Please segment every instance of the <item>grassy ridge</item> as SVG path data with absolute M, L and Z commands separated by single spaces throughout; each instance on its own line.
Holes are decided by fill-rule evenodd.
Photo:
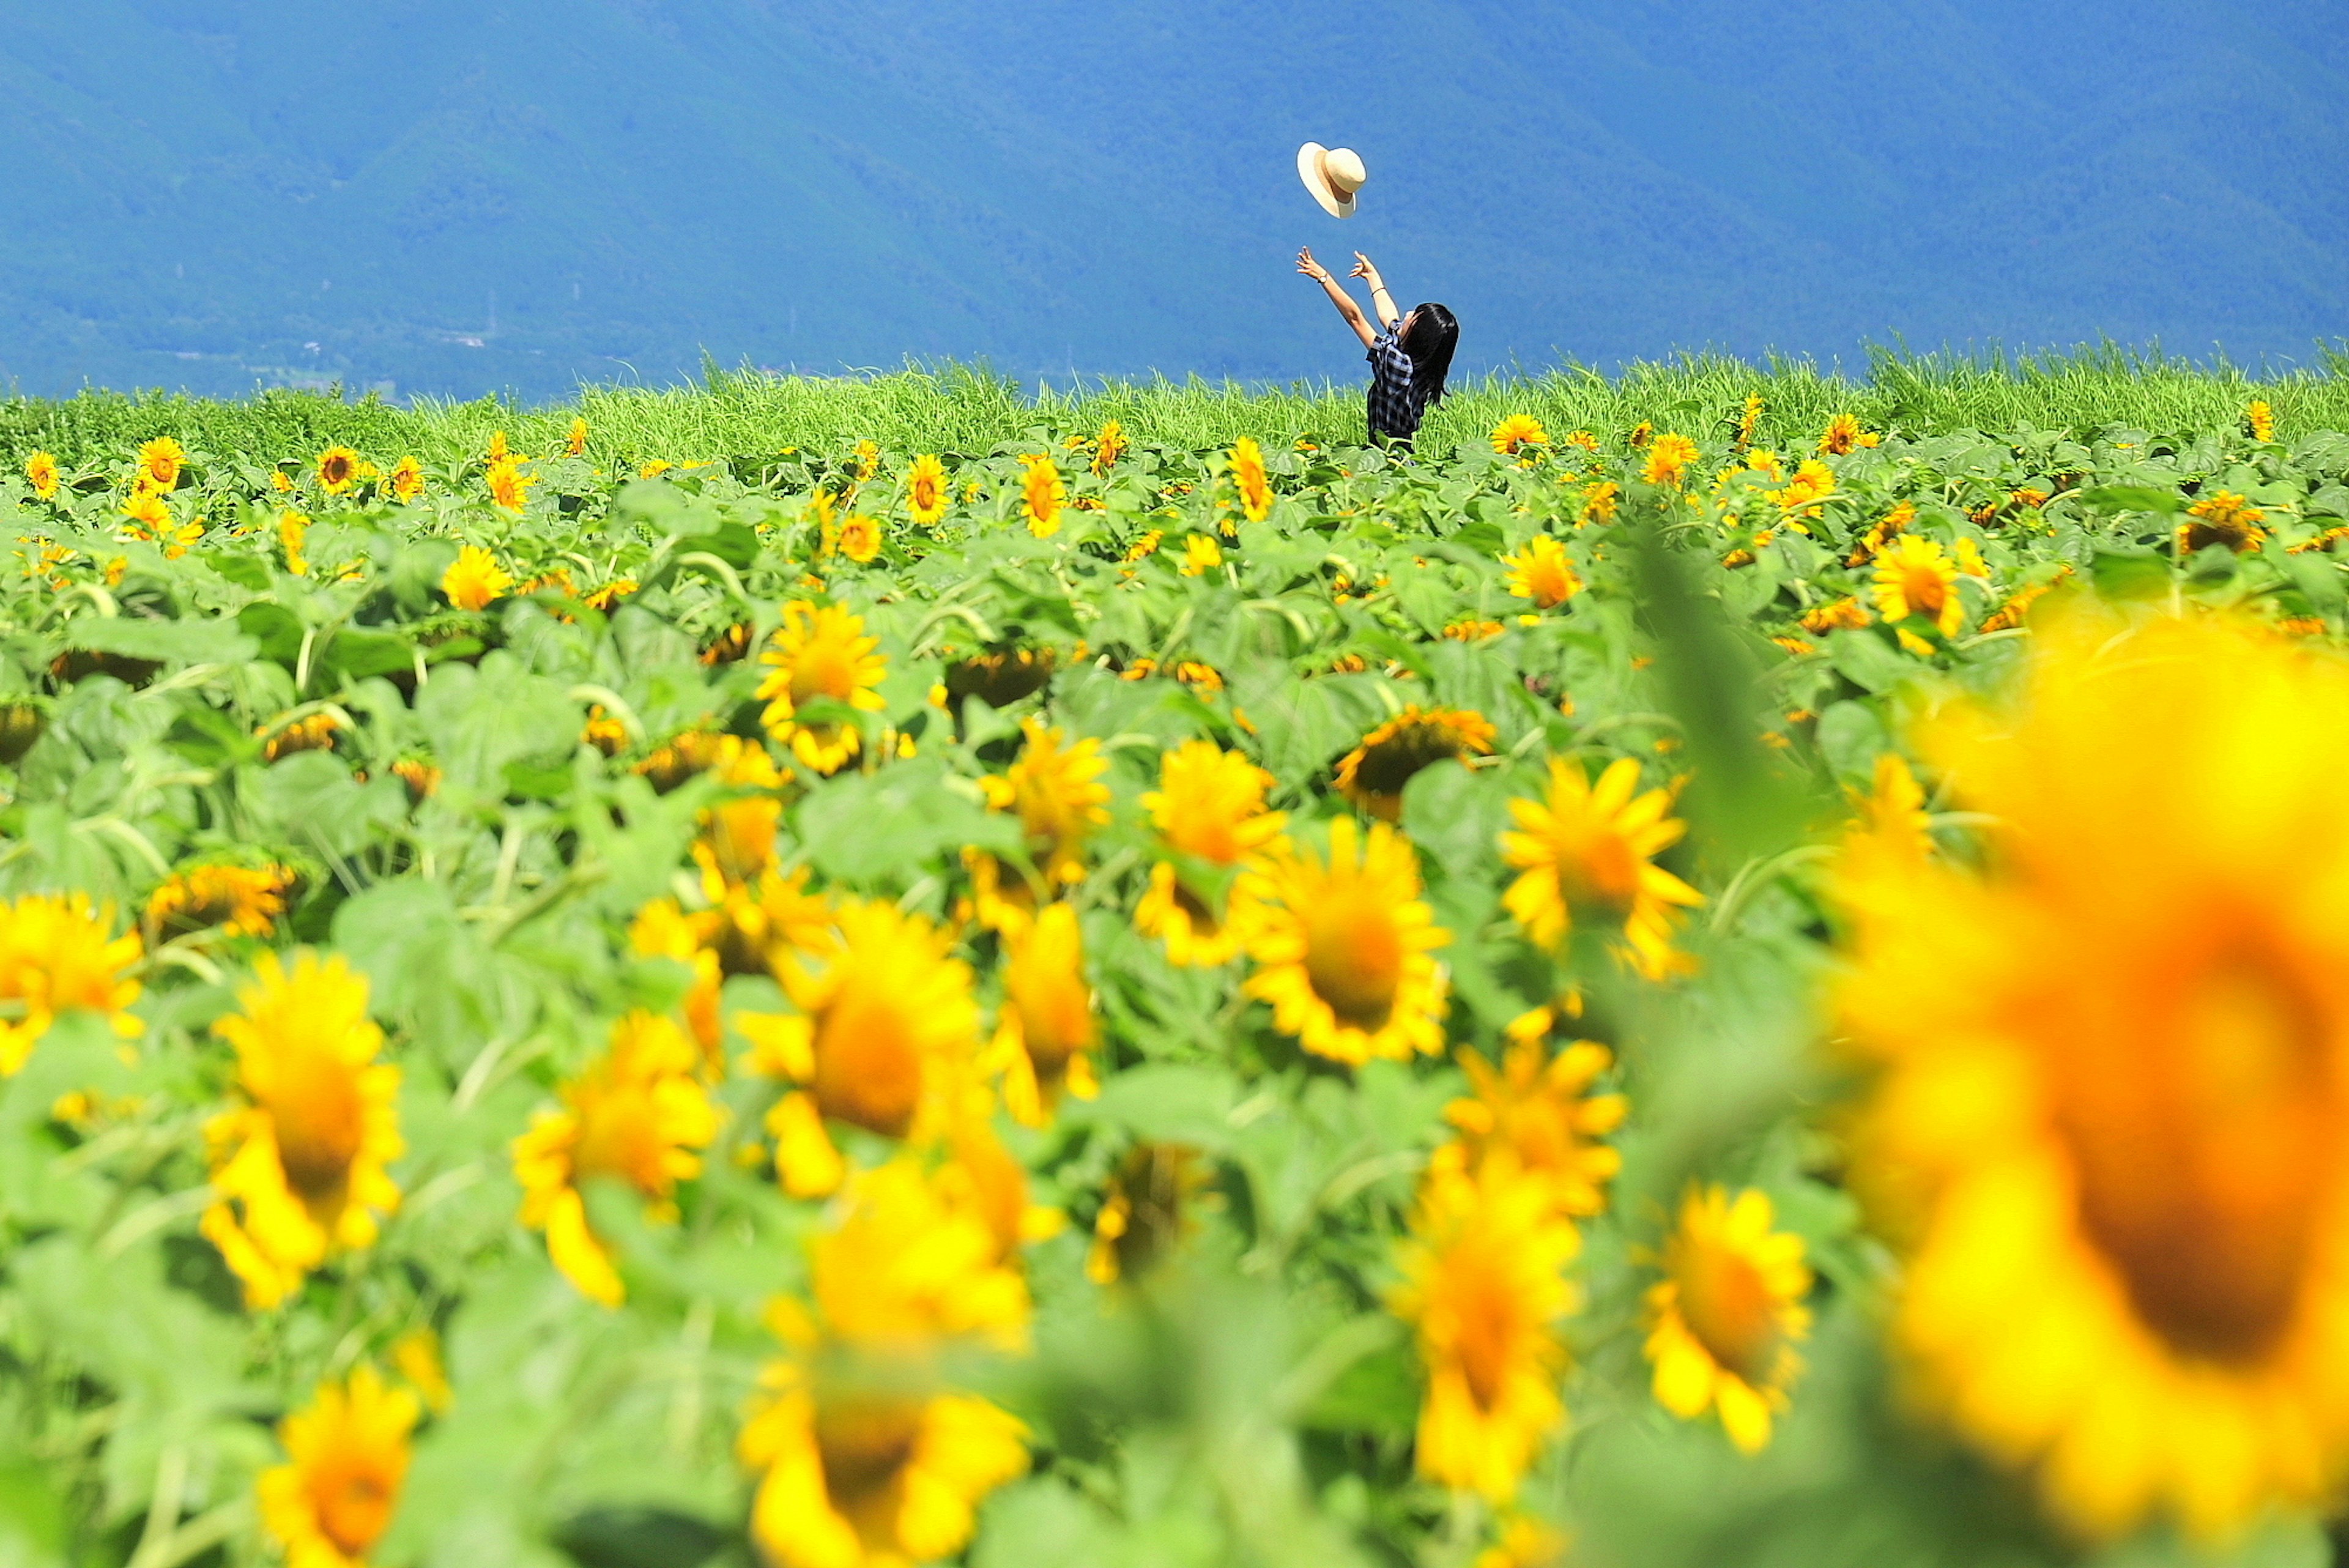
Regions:
M 119 455 L 144 440 L 170 433 L 195 449 L 278 457 L 342 442 L 375 456 L 409 451 L 430 462 L 479 452 L 492 430 L 505 429 L 525 452 L 554 448 L 574 415 L 587 418 L 602 450 L 636 458 L 714 459 L 771 453 L 787 446 L 823 450 L 870 437 L 894 448 L 980 453 L 1037 428 L 1089 429 L 1116 418 L 1136 442 L 1195 449 L 1226 445 L 1241 434 L 1284 442 L 1305 433 L 1341 441 L 1361 440 L 1364 414 L 1358 387 L 1299 382 L 1282 389 L 1192 380 L 1110 381 L 1030 395 L 1017 382 L 978 367 L 950 365 L 846 378 L 781 377 L 710 369 L 702 383 L 668 389 L 586 388 L 574 402 L 529 408 L 497 399 L 403 406 L 275 389 L 241 401 L 94 391 L 62 400 L 24 399 L 0 402 L 0 456 L 14 469 L 31 450 L 48 450 L 68 465 Z M 1805 362 L 1758 366 L 1722 356 L 1635 366 L 1614 379 L 1578 368 L 1461 387 L 1431 414 L 1422 446 L 1435 452 L 1479 439 L 1507 413 L 1533 413 L 1553 430 L 1625 430 L 1643 421 L 1701 434 L 1733 421 L 1750 394 L 1764 398 L 1763 440 L 1804 440 L 1837 412 L 1854 412 L 1873 428 L 1907 431 L 2060 430 L 2081 435 L 2117 425 L 2168 434 L 2231 427 L 2254 398 L 2272 405 L 2281 436 L 2349 427 L 2349 356 L 2329 355 L 2327 373 L 2269 379 L 2114 348 L 2011 359 L 1878 355 L 1865 379 L 1828 373 Z

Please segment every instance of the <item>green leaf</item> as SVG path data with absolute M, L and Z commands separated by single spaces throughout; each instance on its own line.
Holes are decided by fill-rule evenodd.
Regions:
M 2172 582 L 2171 564 L 2164 557 L 2150 551 L 2128 551 L 2098 548 L 2093 556 L 2090 576 L 2097 592 L 2107 598 L 2126 600 L 2157 597 L 2169 593 Z
M 2108 485 L 2091 488 L 2078 493 L 2080 504 L 2096 510 L 2153 512 L 2167 515 L 2182 513 L 2187 505 L 2185 499 L 2173 492 L 2136 485 Z

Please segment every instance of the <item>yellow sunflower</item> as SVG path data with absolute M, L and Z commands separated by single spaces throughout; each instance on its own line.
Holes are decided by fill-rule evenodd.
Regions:
M 378 1233 L 379 1216 L 395 1209 L 401 1196 L 386 1168 L 405 1150 L 396 1117 L 400 1069 L 378 1061 L 383 1033 L 367 1016 L 368 984 L 336 954 L 325 959 L 303 950 L 288 972 L 274 951 L 262 954 L 255 967 L 256 983 L 239 991 L 240 1012 L 214 1023 L 213 1033 L 236 1049 L 243 1106 L 212 1117 L 206 1127 L 215 1201 L 203 1216 L 201 1229 L 243 1282 L 247 1303 L 258 1311 L 272 1307 L 299 1288 L 306 1273 L 335 1253 L 369 1247 Z
M 16 1075 L 60 1013 L 79 1008 L 105 1015 L 118 1036 L 135 1039 L 144 1026 L 129 1011 L 141 994 L 140 983 L 121 972 L 140 961 L 142 947 L 136 932 L 109 938 L 115 912 L 110 905 L 93 907 L 86 893 L 57 896 L 29 894 L 0 907 L 0 1002 L 22 1004 L 22 1017 L 0 1020 L 0 1078 Z
M 1024 1125 L 1041 1127 L 1062 1091 L 1086 1100 L 1099 1093 L 1091 1055 L 1098 1042 L 1092 992 L 1084 977 L 1081 931 L 1076 910 L 1063 903 L 1044 907 L 1030 925 L 1007 938 L 1003 975 L 1005 996 L 990 1054 L 1003 1076 L 1005 1109 Z
M 457 558 L 444 573 L 440 587 L 451 606 L 459 609 L 478 612 L 509 590 L 515 581 L 487 548 L 473 545 L 461 545 Z
M 944 1125 L 954 1094 L 976 1067 L 979 1022 L 968 966 L 950 957 L 951 938 L 925 919 L 882 901 L 858 901 L 837 909 L 837 940 L 810 961 L 784 964 L 778 975 L 797 1012 L 792 1015 L 743 1014 L 739 1024 L 754 1047 L 745 1065 L 794 1086 L 766 1118 L 781 1181 L 795 1195 L 819 1195 L 838 1188 L 848 1170 L 823 1124 L 835 1120 L 895 1139 L 931 1136 Z
M 1220 567 L 1224 560 L 1222 549 L 1217 540 L 1207 535 L 1194 533 L 1186 536 L 1184 563 L 1180 568 L 1181 576 L 1198 576 Z
M 590 436 L 590 427 L 583 415 L 573 419 L 566 432 L 565 446 L 569 455 L 575 458 L 585 456 Z
M 1410 840 L 1382 823 L 1372 823 L 1364 836 L 1351 819 L 1331 822 L 1327 860 L 1287 839 L 1275 846 L 1264 867 L 1247 873 L 1253 906 L 1248 949 L 1257 969 L 1247 984 L 1247 993 L 1273 1004 L 1276 1028 L 1315 1054 L 1354 1064 L 1376 1058 L 1401 1060 L 1442 1050 L 1447 978 L 1431 953 L 1450 940 L 1422 898 L 1416 853 Z
M 1531 415 L 1513 414 L 1504 419 L 1491 432 L 1492 448 L 1497 454 L 1514 456 L 1527 447 L 1547 447 L 1549 439 L 1540 421 Z
M 1756 434 L 1759 419 L 1765 407 L 1764 400 L 1758 394 L 1749 394 L 1744 401 L 1740 414 L 1734 445 L 1741 451 L 1751 446 Z
M 410 1436 L 422 1413 L 417 1394 L 388 1386 L 371 1366 L 360 1365 L 344 1383 L 320 1384 L 308 1408 L 288 1415 L 277 1429 L 289 1462 L 265 1470 L 256 1481 L 260 1510 L 266 1531 L 285 1550 L 288 1568 L 364 1568 L 367 1552 L 388 1528 L 397 1511 L 411 1457 Z
M 1096 439 L 1092 470 L 1097 474 L 1106 474 L 1129 447 L 1130 442 L 1118 421 L 1112 419 L 1104 422 Z
M 1413 1327 L 1428 1379 L 1417 1430 L 1416 1462 L 1420 1473 L 1446 1486 L 1476 1491 L 1496 1503 L 1508 1501 L 1543 1442 L 1566 1423 L 1558 1388 L 1568 1360 L 1558 1324 L 1580 1303 L 1562 1272 L 1581 1244 L 1573 1225 L 1550 1204 L 1548 1184 L 1529 1178 L 1502 1156 L 1466 1174 L 1432 1175 L 1424 1185 L 1398 1258 L 1405 1281 L 1390 1297 L 1391 1310 Z
M 1915 859 L 1932 854 L 1931 816 L 1925 809 L 1925 794 L 1905 759 L 1897 753 L 1888 752 L 1878 754 L 1873 768 L 1871 789 L 1865 794 L 1851 792 L 1856 815 L 1849 842 L 1862 853 L 1883 853 Z
M 1501 564 L 1509 570 L 1506 586 L 1513 596 L 1532 600 L 1539 609 L 1553 609 L 1581 590 L 1583 585 L 1559 540 L 1547 535 L 1534 536 L 1519 553 L 1502 556 Z
M 2188 511 L 2189 520 L 2178 527 L 2179 554 L 2190 554 L 2212 545 L 2220 545 L 2239 555 L 2256 549 L 2269 535 L 2259 524 L 2265 520 L 2264 513 L 2239 493 L 2220 491 L 2198 500 Z
M 1848 413 L 1841 413 L 1833 417 L 1818 442 L 1818 451 L 1830 455 L 1847 455 L 1857 450 L 1880 445 L 1880 436 L 1865 430 L 1856 417 Z
M 486 474 L 486 483 L 493 502 L 498 507 L 519 512 L 527 504 L 529 489 L 538 483 L 538 476 L 523 472 L 519 464 L 510 457 L 499 457 L 491 462 Z
M 25 465 L 25 475 L 37 498 L 46 501 L 53 499 L 59 488 L 60 473 L 56 457 L 45 451 L 36 451 L 29 455 Z
M 1553 947 L 1564 941 L 1578 917 L 1620 929 L 1625 953 L 1636 971 L 1651 980 L 1662 980 L 1683 962 L 1670 946 L 1679 907 L 1696 907 L 1703 897 L 1677 877 L 1652 863 L 1653 857 L 1682 837 L 1686 825 L 1670 816 L 1671 793 L 1661 788 L 1638 795 L 1640 763 L 1625 757 L 1610 764 L 1593 786 L 1578 761 L 1552 760 L 1547 799 L 1511 801 L 1516 829 L 1500 836 L 1506 862 L 1520 874 L 1505 894 L 1504 904 L 1537 943 Z
M 905 1386 L 905 1379 L 818 1379 L 795 1359 L 769 1366 L 737 1444 L 740 1461 L 760 1475 L 751 1510 L 750 1532 L 764 1555 L 781 1568 L 908 1568 L 956 1557 L 976 1528 L 976 1507 L 989 1492 L 1026 1472 L 1029 1461 L 1023 1424 L 978 1397 Z
M 139 455 L 140 476 L 157 492 L 168 493 L 177 489 L 186 454 L 181 443 L 166 435 L 149 441 L 141 447 Z
M 1082 879 L 1085 846 L 1093 831 L 1109 821 L 1110 789 L 1101 780 L 1110 764 L 1092 737 L 1069 743 L 1061 729 L 1032 716 L 1022 722 L 1023 750 L 1004 774 L 982 775 L 979 783 L 991 809 L 1019 815 L 1030 856 L 1048 895 Z M 1009 915 L 1014 921 L 1022 917 L 1019 894 L 1013 893 Z M 1004 911 L 982 908 L 982 916 L 994 925 Z
M 1683 483 L 1687 472 L 1698 460 L 1699 452 L 1695 441 L 1682 435 L 1668 432 L 1653 437 L 1642 472 L 1641 478 L 1649 484 L 1677 487 Z
M 1471 1095 L 1448 1105 L 1444 1116 L 1460 1136 L 1438 1150 L 1431 1168 L 1440 1172 L 1471 1171 L 1491 1158 L 1506 1156 L 1531 1180 L 1548 1183 L 1553 1207 L 1571 1218 L 1599 1215 L 1606 1207 L 1605 1188 L 1621 1168 L 1619 1151 L 1599 1140 L 1619 1127 L 1629 1108 L 1624 1096 L 1591 1094 L 1591 1086 L 1612 1064 L 1607 1048 L 1588 1041 L 1573 1043 L 1553 1056 L 1537 1033 L 1513 1041 L 1497 1067 L 1473 1048 L 1462 1047 L 1457 1055 L 1470 1081 Z
M 1236 442 L 1229 455 L 1230 466 L 1244 514 L 1249 521 L 1263 521 L 1268 515 L 1274 496 L 1260 448 L 1253 438 L 1242 436 Z
M 297 880 L 294 872 L 283 865 L 273 863 L 261 867 L 202 866 L 174 875 L 150 896 L 145 917 L 151 931 L 179 934 L 217 927 L 232 935 L 261 937 L 270 934 L 285 908 L 285 896 Z
M 823 775 L 836 772 L 861 750 L 861 736 L 854 724 L 831 720 L 802 723 L 795 715 L 809 703 L 828 701 L 863 711 L 882 711 L 886 704 L 875 690 L 886 674 L 886 659 L 877 652 L 878 639 L 865 634 L 864 619 L 842 607 L 793 600 L 783 606 L 782 621 L 761 662 L 771 668 L 755 693 L 768 703 L 761 720 L 774 743 L 787 747 L 808 767 Z
M 1956 635 L 1963 621 L 1963 602 L 1957 587 L 1958 568 L 1937 540 L 1914 533 L 1899 535 L 1878 556 L 1872 582 L 1872 598 L 1885 621 L 1895 624 L 1915 615 L 1927 618 L 1945 638 Z
M 1015 1353 L 1026 1347 L 1032 1306 L 1026 1282 L 978 1190 L 952 1164 L 929 1172 L 913 1158 L 902 1157 L 851 1179 L 841 1220 L 810 1244 L 813 1300 L 828 1332 L 840 1342 L 914 1359 L 942 1341 L 968 1339 Z
M 1360 809 L 1390 823 L 1400 822 L 1404 785 L 1421 771 L 1439 762 L 1491 754 L 1496 732 L 1493 724 L 1481 714 L 1467 710 L 1425 709 L 1414 704 L 1367 734 L 1338 764 L 1334 783 L 1340 794 Z
M 359 454 L 350 447 L 338 445 L 330 448 L 319 455 L 316 463 L 316 472 L 321 488 L 328 494 L 342 494 L 352 489 L 360 462 Z
M 1059 515 L 1068 497 L 1061 471 L 1049 454 L 1021 458 L 1024 472 L 1021 483 L 1022 506 L 1030 534 L 1039 538 L 1050 536 L 1060 529 Z
M 1224 879 L 1260 854 L 1281 833 L 1286 815 L 1265 810 L 1264 801 L 1273 777 L 1245 756 L 1204 740 L 1193 740 L 1162 755 L 1159 789 L 1143 794 L 1141 801 L 1167 851 Z M 1247 921 L 1243 890 L 1237 880 L 1222 890 L 1195 888 L 1174 860 L 1163 858 L 1154 865 L 1148 888 L 1134 914 L 1137 929 L 1165 941 L 1169 961 L 1182 966 L 1215 967 L 1237 958 L 1246 940 Z
M 694 858 L 704 873 L 705 889 L 713 899 L 723 898 L 726 886 L 750 883 L 775 865 L 776 836 L 783 811 L 782 791 L 790 778 L 759 742 L 729 734 L 714 737 L 714 752 L 705 767 L 727 786 L 728 796 L 698 815 L 700 832 L 693 849 Z
M 2116 1537 L 2156 1514 L 2217 1536 L 2265 1511 L 2328 1500 L 2349 1473 L 2349 827 L 2337 805 L 2349 721 L 2349 671 L 2335 657 L 2220 618 L 2120 626 L 2077 610 L 2037 628 L 2028 688 L 2013 713 L 1955 716 L 1925 738 L 1960 805 L 1991 817 L 1989 869 L 1974 874 L 1946 861 L 1867 861 L 1844 890 L 1856 917 L 1854 968 L 1841 996 L 1848 1032 L 1880 1074 L 1853 1168 L 1913 1250 L 1897 1328 L 1926 1397 L 1996 1459 L 2032 1469 L 2054 1511 L 2085 1533 Z M 2250 790 L 2258 809 L 2213 812 Z
M 880 524 L 876 519 L 861 514 L 849 515 L 839 524 L 833 542 L 838 552 L 854 564 L 868 564 L 878 556 L 881 545 Z
M 2256 441 L 2266 443 L 2275 440 L 2275 421 L 2271 406 L 2264 400 L 2255 400 L 2248 405 L 2245 418 L 2251 438 Z
M 951 488 L 946 471 L 936 455 L 922 454 L 915 458 L 906 474 L 906 501 L 909 513 L 916 524 L 926 527 L 934 525 L 944 517 L 951 501 Z
M 699 1061 L 695 1044 L 669 1020 L 638 1011 L 617 1023 L 605 1055 L 561 1089 L 562 1110 L 542 1110 L 512 1146 L 514 1172 L 524 1190 L 523 1223 L 544 1231 L 554 1265 L 585 1295 L 610 1307 L 621 1304 L 626 1291 L 606 1248 L 590 1229 L 581 1187 L 592 1179 L 607 1178 L 625 1182 L 644 1198 L 647 1217 L 668 1223 L 676 1220 L 676 1184 L 700 1174 L 702 1150 L 716 1137 L 720 1112 L 695 1075 Z
M 1130 1147 L 1110 1178 L 1096 1219 L 1086 1266 L 1087 1276 L 1101 1286 L 1141 1279 L 1196 1233 L 1214 1171 L 1198 1149 L 1177 1144 L 1143 1142 Z
M 485 450 L 486 460 L 492 463 L 508 460 L 512 455 L 507 433 L 502 429 L 492 431 Z
M 411 455 L 400 458 L 389 472 L 388 483 L 391 494 L 401 503 L 412 502 L 423 493 L 425 483 L 422 466 L 418 459 Z
M 1715 1409 L 1732 1443 L 1746 1453 L 1759 1452 L 1771 1437 L 1773 1412 L 1786 1408 L 1786 1391 L 1802 1366 L 1793 1345 L 1806 1335 L 1811 1317 L 1803 1302 L 1813 1283 L 1800 1236 L 1773 1231 L 1774 1213 L 1766 1194 L 1748 1188 L 1732 1199 L 1723 1187 L 1715 1185 L 1690 1190 L 1660 1260 L 1664 1277 L 1647 1293 L 1650 1331 L 1644 1352 L 1653 1366 L 1653 1394 L 1661 1405 L 1684 1420 Z

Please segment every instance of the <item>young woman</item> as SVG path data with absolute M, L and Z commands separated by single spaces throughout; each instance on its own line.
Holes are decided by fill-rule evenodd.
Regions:
M 1306 248 L 1298 253 L 1298 272 L 1317 280 L 1366 348 L 1373 373 L 1368 397 L 1368 429 L 1371 441 L 1411 446 L 1427 408 L 1444 397 L 1448 371 L 1459 334 L 1456 317 L 1444 305 L 1425 302 L 1401 315 L 1372 262 L 1360 252 L 1350 275 L 1368 280 L 1381 327 L 1376 332 L 1348 293 Z

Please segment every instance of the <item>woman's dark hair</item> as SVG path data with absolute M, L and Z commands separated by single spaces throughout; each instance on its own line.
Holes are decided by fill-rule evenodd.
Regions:
M 1445 394 L 1445 383 L 1458 337 L 1458 322 L 1446 305 L 1424 302 L 1414 308 L 1409 331 L 1402 337 L 1401 345 L 1413 361 L 1413 392 L 1423 407 L 1441 401 Z

